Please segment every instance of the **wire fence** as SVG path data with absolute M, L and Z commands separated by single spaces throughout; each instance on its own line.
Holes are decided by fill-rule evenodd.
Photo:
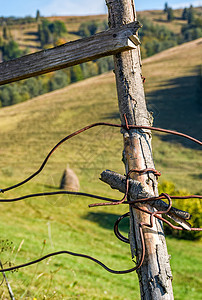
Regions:
M 65 254 L 88 259 L 96 263 L 109 272 L 115 274 L 124 274 L 132 272 L 140 268 L 143 263 L 145 256 L 145 244 L 143 231 L 143 227 L 152 228 L 154 223 L 154 217 L 168 224 L 172 229 L 185 230 L 184 228 L 174 225 L 163 217 L 162 214 L 168 214 L 172 208 L 172 199 L 189 199 L 193 198 L 202 199 L 202 196 L 198 195 L 178 196 L 171 196 L 163 192 L 159 197 L 150 197 L 141 199 L 131 200 L 129 198 L 130 175 L 133 173 L 137 173 L 142 174 L 151 172 L 157 177 L 161 175 L 157 170 L 149 168 L 143 170 L 133 169 L 128 172 L 126 176 L 125 189 L 125 194 L 121 200 L 113 199 L 88 193 L 66 191 L 54 192 L 50 192 L 31 194 L 11 199 L 0 199 L 1 203 L 15 202 L 31 198 L 47 196 L 52 196 L 64 194 L 65 195 L 71 195 L 88 197 L 108 202 L 90 204 L 89 207 L 94 207 L 112 205 L 128 204 L 131 205 L 138 210 L 150 215 L 150 222 L 148 223 L 142 222 L 138 224 L 139 228 L 141 243 L 142 246 L 140 258 L 136 263 L 136 266 L 127 270 L 114 270 L 108 267 L 100 261 L 88 255 L 67 251 L 63 251 L 53 252 L 37 259 L 20 265 L 0 269 L 1 273 L 12 271 L 38 263 L 50 257 Z M 131 129 L 142 130 L 146 129 L 175 135 L 188 139 L 202 146 L 202 142 L 186 134 L 175 131 L 155 127 L 147 126 L 129 125 L 126 117 L 124 114 L 125 121 L 124 125 L 102 122 L 94 123 L 74 132 L 60 140 L 50 151 L 42 163 L 39 169 L 24 180 L 14 185 L 1 189 L 0 192 L 4 193 L 23 185 L 39 174 L 43 170 L 52 154 L 60 145 L 74 137 L 94 127 L 103 126 L 122 128 L 129 132 Z M 144 209 L 137 205 L 143 203 L 150 203 L 151 204 L 160 199 L 165 199 L 169 202 L 165 210 L 157 210 L 153 212 Z M 130 213 L 126 213 L 117 220 L 114 225 L 114 232 L 117 238 L 123 242 L 129 243 L 129 239 L 121 235 L 119 231 L 119 224 L 122 220 L 130 215 Z M 202 228 L 188 228 L 192 231 L 202 231 Z

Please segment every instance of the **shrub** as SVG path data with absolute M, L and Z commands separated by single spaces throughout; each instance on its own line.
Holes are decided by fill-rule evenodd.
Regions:
M 46 45 L 51 44 L 56 44 L 58 40 L 58 38 L 63 37 L 64 34 L 67 33 L 67 30 L 64 22 L 57 20 L 59 21 L 50 22 L 46 19 L 43 19 L 41 23 L 38 26 L 38 36 L 41 43 L 41 47 L 46 49 Z
M 202 207 L 200 200 L 201 199 L 187 199 L 185 200 L 173 200 L 173 206 L 179 209 L 189 212 L 192 216 L 190 221 L 188 222 L 190 223 L 192 227 L 197 228 L 201 227 Z M 164 224 L 165 232 L 166 234 L 179 238 L 188 239 L 192 240 L 201 238 L 201 233 L 196 231 L 190 231 L 182 230 L 184 231 L 174 230 L 166 224 Z M 181 196 L 185 196 L 191 194 L 187 191 L 185 190 L 179 190 L 175 187 L 174 183 L 167 181 L 163 181 L 159 186 L 159 193 L 163 192 L 168 194 L 172 196 L 172 195 Z

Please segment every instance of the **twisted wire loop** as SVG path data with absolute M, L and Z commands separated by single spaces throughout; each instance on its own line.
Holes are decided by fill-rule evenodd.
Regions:
M 89 205 L 90 207 L 111 205 L 130 204 L 137 209 L 145 213 L 150 214 L 150 223 L 145 223 L 143 222 L 139 223 L 140 238 L 141 240 L 140 258 L 135 267 L 125 270 L 120 271 L 114 270 L 108 267 L 99 260 L 88 255 L 67 251 L 60 251 L 51 253 L 32 261 L 20 265 L 2 269 L 0 269 L 0 273 L 14 270 L 29 266 L 40 262 L 50 257 L 58 255 L 65 254 L 88 259 L 96 263 L 109 272 L 115 274 L 124 274 L 132 272 L 140 268 L 144 260 L 145 254 L 145 244 L 143 230 L 143 226 L 150 228 L 153 228 L 154 217 L 160 219 L 174 229 L 180 230 L 184 230 L 184 228 L 174 225 L 162 217 L 161 215 L 169 212 L 172 206 L 172 199 L 184 199 L 197 198 L 202 199 L 202 196 L 197 195 L 183 196 L 169 196 L 168 194 L 164 193 L 157 197 L 148 198 L 129 201 L 127 199 L 129 188 L 129 184 L 130 174 L 135 172 L 141 174 L 152 172 L 157 177 L 162 174 L 154 169 L 149 168 L 143 170 L 133 169 L 128 172 L 126 176 L 126 189 L 124 197 L 120 200 L 113 199 L 96 195 L 86 193 L 66 191 L 32 194 L 10 199 L 0 199 L 0 202 L 13 202 L 35 197 L 47 196 L 63 194 L 82 196 L 88 197 L 111 202 L 109 203 L 97 203 Z M 202 142 L 185 134 L 170 130 L 147 126 L 129 125 L 126 116 L 124 115 L 126 125 L 113 124 L 101 122 L 99 123 L 94 123 L 74 132 L 60 140 L 50 151 L 44 160 L 39 169 L 24 180 L 14 185 L 0 190 L 1 194 L 18 187 L 28 182 L 41 172 L 47 163 L 50 157 L 61 144 L 79 134 L 97 126 L 108 126 L 122 128 L 127 130 L 134 129 L 147 129 L 167 133 L 172 134 L 186 138 L 202 146 Z M 138 203 L 144 203 L 162 199 L 166 198 L 169 202 L 168 207 L 165 211 L 157 211 L 151 212 L 136 205 Z M 129 244 L 129 240 L 120 233 L 118 228 L 119 224 L 124 218 L 129 216 L 131 214 L 127 213 L 117 219 L 114 225 L 114 232 L 118 239 Z M 190 230 L 202 231 L 202 228 L 191 228 Z
M 127 173 L 126 178 L 126 190 L 123 198 L 122 199 L 122 200 L 114 202 L 114 201 L 110 203 L 100 203 L 90 204 L 89 207 L 106 206 L 114 205 L 118 205 L 123 203 L 127 200 L 129 189 L 129 184 L 130 176 L 132 173 L 136 173 L 143 174 L 148 172 L 152 172 L 157 176 L 161 176 L 161 173 L 156 170 L 152 168 L 149 168 L 141 170 L 137 169 L 132 169 Z M 152 198 L 147 198 L 150 199 Z
M 114 233 L 117 238 L 123 242 L 130 244 L 128 243 L 130 243 L 129 239 L 125 237 L 120 233 L 119 228 L 119 226 L 118 228 L 120 222 L 125 218 L 130 216 L 130 212 L 127 213 L 119 217 L 116 221 L 114 225 Z
M 202 199 L 202 196 L 198 195 L 179 196 L 172 196 L 168 195 L 168 194 L 163 193 L 157 197 L 150 198 L 146 198 L 135 200 L 125 202 L 125 203 L 130 204 L 137 209 L 138 209 L 143 212 L 150 214 L 151 214 L 151 212 L 143 209 L 143 208 L 136 205 L 138 203 L 144 203 L 152 201 L 154 201 L 167 198 L 169 196 L 169 199 L 179 199 L 183 200 L 188 199 Z M 168 224 L 171 228 L 179 230 L 185 230 L 184 228 L 177 226 L 173 225 L 172 223 L 158 215 L 159 214 L 161 214 L 161 212 L 157 211 L 157 214 L 153 215 L 157 218 Z M 188 230 L 193 231 L 202 231 L 202 228 L 191 228 Z M 163 214 L 166 214 L 164 211 Z

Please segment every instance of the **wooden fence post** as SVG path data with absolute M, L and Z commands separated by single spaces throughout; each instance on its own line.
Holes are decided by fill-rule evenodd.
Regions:
M 173 299 L 172 282 L 172 277 L 166 243 L 161 221 L 155 218 L 153 228 L 143 228 L 146 251 L 145 259 L 141 268 L 137 271 L 140 285 L 141 299 L 148 300 L 169 300 Z M 139 125 L 152 126 L 152 117 L 148 112 L 146 107 L 144 91 L 141 70 L 141 61 L 139 47 L 135 48 L 137 49 L 114 55 L 115 71 L 117 87 L 120 116 L 122 124 L 126 123 L 125 116 L 129 125 Z M 148 130 L 135 130 L 131 129 L 128 131 L 122 129 L 124 145 L 123 157 L 127 172 L 132 169 L 137 169 L 154 168 L 151 146 L 151 132 Z M 109 12 L 109 24 L 111 28 L 116 28 L 132 22 L 136 19 L 136 14 L 133 0 L 106 0 Z M 150 223 L 149 215 L 139 211 L 130 206 L 130 241 L 132 256 L 139 258 L 141 253 L 141 243 L 138 224 L 142 222 Z M 153 173 L 147 173 L 140 175 L 134 174 L 133 178 L 141 182 L 147 192 L 153 195 L 158 195 L 157 180 Z M 143 208 L 154 212 L 153 208 L 149 205 L 144 205 Z

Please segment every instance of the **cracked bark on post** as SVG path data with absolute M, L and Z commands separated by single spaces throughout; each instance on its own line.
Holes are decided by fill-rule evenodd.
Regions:
M 143 227 L 146 250 L 145 260 L 141 268 L 137 271 L 139 278 L 141 298 L 145 300 L 173 299 L 172 282 L 171 284 L 172 277 L 164 234 L 161 221 L 155 219 L 153 229 Z M 120 116 L 122 124 L 125 124 L 124 113 L 126 116 L 129 125 L 151 125 L 151 119 L 146 107 L 144 91 L 141 75 L 141 61 L 139 47 L 137 49 L 123 53 L 116 54 L 114 57 L 116 79 Z M 151 132 L 148 130 L 131 130 L 128 132 L 122 129 L 124 144 L 124 160 L 126 168 L 126 172 L 131 169 L 136 169 L 154 168 L 151 144 Z M 106 0 L 109 12 L 109 24 L 111 28 L 119 27 L 134 21 L 136 18 L 135 6 L 133 0 Z M 137 260 L 140 256 L 141 250 L 141 245 L 138 222 L 150 223 L 149 216 L 130 206 L 130 241 L 132 256 L 137 255 Z M 149 194 L 158 195 L 157 181 L 154 175 L 150 174 L 134 174 L 130 176 L 141 183 Z M 144 208 L 153 211 L 152 207 L 144 204 Z

